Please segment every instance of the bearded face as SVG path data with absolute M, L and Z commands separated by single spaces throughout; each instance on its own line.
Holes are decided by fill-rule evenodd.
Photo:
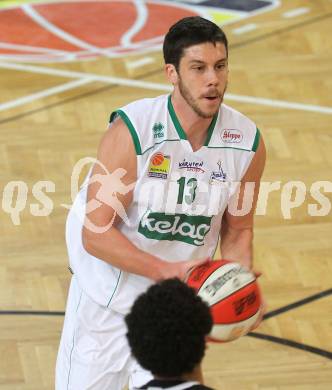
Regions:
M 204 44 L 195 45 L 185 49 L 184 55 L 181 59 L 178 72 L 178 79 L 176 84 L 181 95 L 185 101 L 197 115 L 203 118 L 212 118 L 218 111 L 223 99 L 227 87 L 228 71 L 226 47 L 221 43 L 202 43 Z

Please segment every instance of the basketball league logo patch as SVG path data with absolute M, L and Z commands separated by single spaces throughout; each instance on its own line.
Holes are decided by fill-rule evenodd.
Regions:
M 222 167 L 222 162 L 219 160 L 217 164 L 218 166 L 218 171 L 213 171 L 210 177 L 210 179 L 209 183 L 212 184 L 216 184 L 225 182 L 227 178 L 227 174 L 224 171 Z
M 170 168 L 170 156 L 165 155 L 159 152 L 152 155 L 149 165 L 148 172 L 148 177 L 152 177 L 164 179 L 168 179 L 167 178 Z

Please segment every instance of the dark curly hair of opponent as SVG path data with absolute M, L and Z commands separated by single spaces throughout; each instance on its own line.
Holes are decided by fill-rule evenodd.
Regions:
M 184 374 L 192 372 L 196 365 L 200 363 L 205 353 L 205 336 L 210 333 L 212 326 L 212 319 L 209 308 L 196 294 L 194 290 L 178 279 L 168 279 L 153 285 L 144 293 L 137 298 L 130 312 L 125 319 L 128 329 L 127 336 L 130 347 L 134 356 L 142 367 L 150 371 L 156 376 L 166 378 L 179 377 Z

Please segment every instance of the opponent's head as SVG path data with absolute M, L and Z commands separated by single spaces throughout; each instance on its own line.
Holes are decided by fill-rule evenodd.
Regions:
M 170 28 L 165 37 L 163 48 L 164 58 L 166 66 L 166 73 L 170 81 L 188 105 L 201 117 L 206 118 L 210 118 L 217 112 L 222 101 L 227 86 L 228 66 L 228 44 L 226 36 L 219 26 L 208 20 L 198 17 L 188 17 L 180 20 Z
M 210 333 L 212 326 L 211 314 L 208 307 L 195 293 L 192 289 L 178 279 L 168 279 L 152 286 L 143 294 L 137 298 L 130 313 L 126 317 L 126 322 L 128 329 L 127 337 L 133 354 L 141 366 L 150 371 L 156 376 L 164 378 L 180 378 L 183 374 L 190 373 L 202 360 L 205 350 L 205 337 Z

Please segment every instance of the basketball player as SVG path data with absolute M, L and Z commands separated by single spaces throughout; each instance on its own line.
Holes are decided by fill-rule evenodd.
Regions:
M 168 279 L 153 285 L 135 301 L 130 313 L 125 318 L 128 330 L 127 336 L 131 350 L 133 354 L 142 367 L 152 372 L 155 378 L 139 389 L 166 389 L 170 390 L 185 389 L 198 390 L 211 389 L 195 381 L 191 380 L 205 353 L 205 339 L 212 329 L 212 320 L 209 308 L 194 291 L 178 279 Z
M 125 315 L 129 312 L 135 298 L 156 281 L 176 277 L 182 280 L 190 268 L 201 264 L 213 256 L 220 236 L 222 258 L 239 262 L 252 269 L 253 216 L 265 160 L 264 144 L 256 125 L 248 118 L 223 103 L 228 77 L 228 53 L 226 36 L 216 24 L 199 17 L 189 17 L 181 20 L 171 27 L 165 38 L 163 49 L 166 75 L 174 89 L 171 95 L 135 101 L 114 112 L 111 116 L 109 128 L 101 140 L 97 154 L 98 160 L 86 181 L 87 185 L 80 191 L 68 216 L 66 228 L 66 238 L 70 264 L 73 273 L 58 356 L 56 374 L 56 390 L 121 390 L 129 379 L 129 388 L 138 387 L 152 378 L 151 374 L 141 368 L 132 356 L 126 338 Z M 244 189 L 247 182 L 255 183 L 251 206 L 246 213 L 235 213 L 229 206 L 234 198 L 244 199 Z M 118 189 L 113 186 L 117 182 L 111 179 L 108 190 L 113 202 L 103 202 L 99 195 L 108 193 L 101 186 L 109 185 L 105 169 L 112 175 L 122 180 Z M 117 212 L 114 197 L 115 193 L 123 207 Z M 94 178 L 99 175 L 105 175 L 101 185 Z M 201 372 L 197 369 L 197 380 L 202 381 Z M 119 214 L 127 215 L 126 222 L 120 219 Z M 114 217 L 114 222 L 110 228 L 104 229 Z

